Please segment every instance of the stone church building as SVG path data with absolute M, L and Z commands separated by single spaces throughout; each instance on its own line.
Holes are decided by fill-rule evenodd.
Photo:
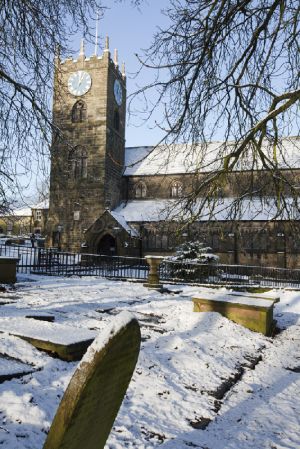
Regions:
M 46 232 L 49 246 L 55 246 L 67 251 L 116 255 L 142 256 L 146 254 L 172 254 L 179 243 L 199 239 L 207 243 L 224 263 L 295 267 L 299 266 L 300 239 L 289 219 L 273 220 L 274 201 L 266 197 L 264 201 L 254 198 L 244 201 L 237 215 L 231 218 L 226 212 L 229 206 L 234 206 L 234 198 L 247 176 L 246 170 L 239 172 L 222 191 L 212 212 L 207 205 L 196 220 L 190 220 L 190 225 L 182 226 L 188 217 L 181 207 L 181 202 L 187 193 L 193 190 L 194 175 L 201 163 L 200 156 L 187 145 L 176 145 L 171 148 L 163 147 L 125 148 L 126 96 L 126 79 L 124 66 L 119 70 L 116 51 L 112 60 L 107 39 L 103 55 L 86 57 L 82 46 L 77 60 L 69 59 L 62 61 L 57 57 L 54 85 L 53 119 L 58 131 L 53 133 L 49 213 Z M 286 139 L 287 151 L 298 155 L 300 138 Z M 216 142 L 209 145 L 209 153 L 220 147 L 222 143 Z M 293 224 L 297 223 L 299 216 L 295 215 Z

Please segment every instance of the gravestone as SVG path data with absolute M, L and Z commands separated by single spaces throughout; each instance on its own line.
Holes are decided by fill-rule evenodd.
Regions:
M 0 256 L 0 282 L 3 283 L 14 283 L 16 282 L 16 278 L 17 264 L 19 262 L 19 258 L 6 256 Z
M 139 352 L 141 338 L 139 325 L 136 319 L 130 314 L 125 312 L 113 319 L 113 324 L 96 338 L 81 361 L 72 378 L 56 413 L 45 443 L 42 449 L 103 449 L 124 397 L 136 364 Z

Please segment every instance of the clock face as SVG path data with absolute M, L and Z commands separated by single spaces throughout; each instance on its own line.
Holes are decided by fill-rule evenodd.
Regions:
M 91 86 L 91 77 L 89 73 L 80 70 L 74 73 L 69 77 L 68 84 L 68 88 L 70 93 L 75 96 L 81 96 L 88 92 Z
M 115 99 L 118 105 L 120 106 L 122 103 L 122 98 L 123 96 L 121 84 L 119 80 L 115 80 L 114 85 L 114 93 Z

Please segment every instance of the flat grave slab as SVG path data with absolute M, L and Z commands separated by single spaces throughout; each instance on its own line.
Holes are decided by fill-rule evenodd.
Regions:
M 0 383 L 3 383 L 5 381 L 10 380 L 14 378 L 19 378 L 23 376 L 31 373 L 37 370 L 32 366 L 11 358 L 9 357 L 0 355 Z
M 220 293 L 213 295 L 214 294 L 198 293 L 200 294 L 193 296 L 194 312 L 217 312 L 231 320 L 251 330 L 262 333 L 265 335 L 271 335 L 273 328 L 273 312 L 274 302 L 269 300 L 255 297 L 250 297 L 224 294 Z
M 19 337 L 27 341 L 37 348 L 51 353 L 66 361 L 79 360 L 86 351 L 88 347 L 92 342 L 97 334 L 96 332 L 76 327 L 42 321 L 31 318 L 16 317 L 18 318 L 0 318 L 0 332 L 5 332 Z

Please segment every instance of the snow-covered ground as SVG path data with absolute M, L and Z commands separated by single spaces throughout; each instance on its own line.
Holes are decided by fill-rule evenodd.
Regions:
M 23 317 L 33 312 L 54 315 L 56 323 L 72 327 L 100 331 L 123 310 L 133 312 L 140 322 L 142 330 L 142 345 L 137 367 L 107 444 L 107 449 L 139 448 L 146 449 L 157 447 L 168 449 L 200 448 L 205 449 L 266 449 L 300 448 L 299 418 L 300 414 L 300 292 L 280 290 L 281 302 L 275 306 L 275 317 L 281 332 L 273 339 L 252 332 L 215 313 L 193 313 L 191 297 L 200 287 L 169 286 L 171 292 L 162 294 L 148 289 L 137 283 L 111 281 L 97 278 L 63 278 L 28 276 L 20 276 L 15 290 L 0 294 L 0 303 L 10 298 L 12 303 L 0 306 L 0 317 Z M 3 333 L 0 337 L 0 352 L 34 369 L 33 373 L 0 384 L 0 447 L 4 449 L 41 449 L 57 407 L 76 365 L 53 358 L 22 340 Z

